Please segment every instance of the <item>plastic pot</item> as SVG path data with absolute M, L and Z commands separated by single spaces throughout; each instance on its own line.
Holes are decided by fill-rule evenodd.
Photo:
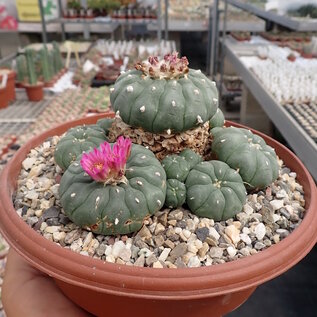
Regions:
M 142 268 L 105 262 L 101 260 L 81 255 L 61 247 L 46 239 L 31 228 L 18 216 L 11 202 L 22 163 L 31 149 L 41 144 L 50 136 L 62 134 L 71 127 L 82 124 L 91 124 L 103 117 L 111 117 L 113 113 L 84 118 L 63 124 L 32 139 L 21 148 L 3 170 L 0 180 L 0 222 L 1 232 L 13 248 L 31 264 L 54 279 L 64 294 L 81 307 L 98 316 L 161 316 L 184 316 L 189 317 L 220 316 L 233 310 L 244 302 L 253 292 L 257 286 L 283 273 L 302 259 L 313 247 L 317 239 L 316 186 L 310 175 L 299 159 L 288 149 L 274 140 L 260 133 L 253 131 L 263 137 L 269 145 L 273 146 L 280 157 L 291 170 L 297 173 L 298 180 L 304 186 L 306 205 L 306 215 L 299 227 L 282 241 L 257 254 L 231 262 L 208 267 L 192 268 L 166 269 Z M 227 125 L 238 125 L 227 121 Z
M 25 84 L 25 87 L 26 91 L 29 101 L 41 101 L 44 97 L 43 88 L 44 84 L 41 82 L 39 82 L 35 85 L 33 85 Z
M 0 109 L 2 109 L 8 107 L 9 103 L 8 92 L 8 87 L 6 86 L 7 87 L 0 88 Z
M 0 83 L 2 80 L 3 73 L 7 73 L 8 74 L 7 85 L 7 97 L 9 102 L 12 101 L 14 101 L 16 98 L 15 87 L 15 83 L 16 73 L 12 70 L 4 68 L 0 69 Z

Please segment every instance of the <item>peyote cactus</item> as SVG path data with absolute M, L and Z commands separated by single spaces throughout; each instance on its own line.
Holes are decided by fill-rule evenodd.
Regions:
M 131 140 L 120 137 L 111 149 L 110 144 L 106 142 L 100 145 L 100 149 L 94 149 L 91 153 L 83 154 L 81 160 L 71 164 L 62 177 L 59 190 L 61 199 L 61 203 L 67 216 L 76 224 L 82 227 L 87 228 L 98 234 L 110 235 L 130 233 L 140 229 L 145 219 L 156 212 L 164 205 L 166 192 L 166 174 L 160 163 L 155 157 L 153 153 L 142 146 L 131 144 Z
M 214 116 L 209 120 L 209 124 L 211 129 L 217 127 L 223 127 L 225 123 L 225 119 L 222 111 L 218 108 Z
M 188 62 L 186 57 L 178 58 L 176 52 L 164 56 L 164 60 L 159 61 L 157 57 L 150 57 L 147 62 L 139 63 L 135 65 L 136 70 L 129 71 L 120 75 L 115 84 L 110 96 L 113 109 L 119 112 L 122 119 L 125 123 L 133 127 L 140 127 L 147 131 L 155 133 L 170 132 L 176 133 L 188 130 L 196 127 L 208 121 L 216 112 L 218 105 L 218 93 L 215 83 L 211 81 L 199 70 L 193 70 L 188 68 Z
M 181 182 L 184 182 L 190 170 L 190 163 L 186 161 L 185 157 L 176 155 L 169 155 L 164 158 L 162 162 L 162 165 L 166 173 L 167 177 L 167 179 L 176 179 Z
M 37 83 L 37 76 L 36 74 L 35 67 L 33 59 L 33 51 L 30 49 L 26 49 L 25 53 L 26 57 L 27 65 L 28 78 L 30 86 L 31 85 L 36 85 Z
M 109 129 L 114 121 L 114 119 L 112 118 L 103 118 L 105 119 L 100 119 L 97 121 L 97 125 L 101 127 L 105 132 L 106 135 L 108 135 L 109 131 Z
M 267 145 L 261 137 L 253 134 L 251 131 L 244 129 L 232 127 L 226 128 L 215 128 L 211 130 L 213 137 L 212 150 L 217 156 L 219 160 L 227 163 L 230 167 L 238 170 L 243 180 L 249 188 L 253 189 L 258 188 L 264 188 L 277 179 L 279 168 L 276 155 L 274 149 Z
M 41 60 L 42 66 L 42 73 L 44 82 L 49 82 L 52 78 L 52 74 L 50 70 L 48 55 L 48 52 L 46 46 L 45 46 L 40 50 L 39 54 L 40 53 Z
M 56 162 L 62 169 L 66 170 L 70 164 L 74 161 L 85 151 L 89 151 L 98 146 L 106 140 L 105 132 L 102 128 L 97 125 L 91 125 L 87 126 L 78 126 L 71 129 L 64 135 L 58 143 L 55 150 L 54 157 Z
M 169 208 L 174 208 L 182 206 L 185 203 L 186 199 L 186 188 L 184 183 L 179 181 L 176 179 L 168 179 L 167 182 L 166 196 L 165 205 Z
M 185 159 L 189 164 L 191 169 L 196 165 L 202 161 L 202 157 L 190 149 L 185 149 L 178 155 L 180 156 L 185 158 Z
M 186 197 L 186 201 L 189 208 L 192 212 L 201 217 L 211 218 L 217 221 L 227 220 L 241 211 L 246 199 L 246 191 L 241 177 L 236 171 L 232 169 L 224 162 L 212 160 L 199 163 L 190 171 L 185 183 L 187 192 Z
M 17 80 L 19 83 L 23 83 L 26 80 L 27 76 L 27 66 L 26 59 L 24 55 L 19 55 L 16 59 L 17 76 Z

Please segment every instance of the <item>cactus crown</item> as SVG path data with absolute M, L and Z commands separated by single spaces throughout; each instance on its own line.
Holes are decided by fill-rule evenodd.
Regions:
M 135 65 L 135 69 L 142 71 L 144 76 L 149 76 L 155 79 L 177 79 L 187 74 L 189 70 L 188 65 L 189 64 L 187 58 L 185 57 L 178 58 L 178 52 L 173 52 L 173 53 L 165 55 L 163 60 L 159 60 L 159 57 L 150 56 L 147 62 L 140 62 Z
M 115 185 L 119 183 L 126 183 L 125 172 L 126 161 L 130 155 L 132 142 L 129 138 L 119 137 L 116 143 L 114 144 L 112 150 L 110 144 L 106 142 L 100 145 L 100 150 L 96 148 L 92 151 L 88 153 L 84 153 L 81 159 L 80 163 L 84 171 L 93 179 L 98 182 L 102 182 L 106 184 L 110 184 Z

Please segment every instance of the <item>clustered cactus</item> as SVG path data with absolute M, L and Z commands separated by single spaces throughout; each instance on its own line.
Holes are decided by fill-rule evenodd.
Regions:
M 101 119 L 95 125 L 76 127 L 68 131 L 58 143 L 55 152 L 55 161 L 65 171 L 60 184 L 61 203 L 65 212 L 73 222 L 96 233 L 109 235 L 130 233 L 140 229 L 145 219 L 163 207 L 176 208 L 185 205 L 194 214 L 220 221 L 231 218 L 241 211 L 246 200 L 247 190 L 263 189 L 277 179 L 279 168 L 275 152 L 262 138 L 245 129 L 225 126 L 224 116 L 218 107 L 218 96 L 215 84 L 199 71 L 189 69 L 187 58 L 178 58 L 177 53 L 167 54 L 162 61 L 155 57 L 150 57 L 147 62 L 138 63 L 135 70 L 124 73 L 117 80 L 111 94 L 112 105 L 117 114 L 116 119 Z M 137 128 L 145 133 L 159 133 L 166 132 L 166 139 L 170 138 L 172 132 L 180 138 L 184 130 L 189 134 L 198 126 L 208 125 L 212 140 L 210 155 L 218 160 L 211 160 L 201 156 L 191 149 L 187 148 L 158 159 L 150 149 L 148 140 L 141 145 L 133 144 L 127 135 L 121 136 L 113 143 L 108 142 L 114 128 L 118 123 L 118 115 L 127 127 Z
M 27 82 L 31 85 L 37 84 L 37 81 L 41 81 L 45 83 L 50 83 L 54 77 L 61 73 L 64 67 L 62 57 L 58 44 L 55 42 L 52 43 L 52 48 L 48 49 L 46 45 L 43 45 L 43 47 L 37 51 L 28 47 L 23 54 L 22 52 L 16 59 L 17 79 L 19 83 Z

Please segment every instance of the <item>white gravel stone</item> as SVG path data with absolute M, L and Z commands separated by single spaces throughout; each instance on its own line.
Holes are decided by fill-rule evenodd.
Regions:
M 169 248 L 164 248 L 164 249 L 160 255 L 158 259 L 160 261 L 166 262 L 164 261 L 166 260 L 168 256 L 171 251 L 171 249 Z
M 198 257 L 199 256 L 194 256 L 190 258 L 188 262 L 188 267 L 200 267 L 201 263 L 200 265 L 200 261 Z
M 264 237 L 266 233 L 266 229 L 264 224 L 263 223 L 259 223 L 255 228 L 254 232 L 255 232 L 256 237 L 258 240 L 262 240 Z
M 48 233 L 54 234 L 52 233 L 57 232 L 60 230 L 60 226 L 47 226 L 44 231 Z
M 235 248 L 231 246 L 230 245 L 227 249 L 228 254 L 230 257 L 234 257 L 235 256 L 237 252 L 236 248 Z
M 25 159 L 22 163 L 22 167 L 26 170 L 27 170 L 31 169 L 34 164 L 36 161 L 37 160 L 36 157 L 29 157 Z
M 123 249 L 125 249 L 125 244 L 124 242 L 120 240 L 120 241 L 115 242 L 112 248 L 112 254 L 116 260 L 117 257 L 118 258 Z
M 240 230 L 239 230 L 233 225 L 231 225 L 225 228 L 225 232 L 226 234 L 235 245 L 240 241 Z
M 284 204 L 283 200 L 274 200 L 270 201 L 271 206 L 272 206 L 274 211 L 275 211 L 283 207 L 284 205 Z

